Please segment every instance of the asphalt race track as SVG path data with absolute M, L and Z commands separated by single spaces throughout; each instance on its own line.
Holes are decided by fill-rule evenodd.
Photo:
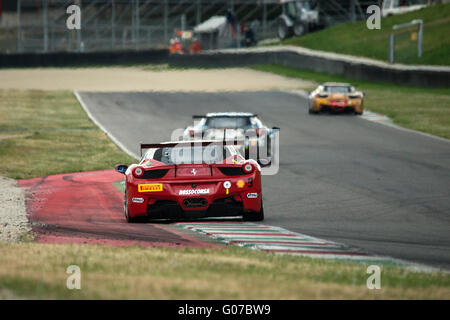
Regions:
M 367 121 L 351 115 L 308 115 L 306 100 L 300 96 L 285 92 L 178 93 L 80 93 L 82 100 L 96 120 L 119 141 L 137 155 L 139 142 L 158 142 L 168 140 L 173 129 L 183 128 L 191 122 L 191 115 L 217 111 L 245 111 L 257 113 L 268 126 L 281 126 L 280 170 L 277 175 L 263 177 L 263 193 L 266 217 L 265 224 L 284 227 L 289 230 L 360 247 L 374 254 L 385 255 L 450 269 L 450 142 L 445 141 Z

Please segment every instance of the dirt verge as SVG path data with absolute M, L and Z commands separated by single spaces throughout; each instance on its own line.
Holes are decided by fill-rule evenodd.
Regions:
M 190 69 L 186 70 L 156 69 L 149 69 L 134 67 L 110 67 L 106 68 L 85 68 L 73 69 L 65 68 L 59 69 L 55 68 L 35 69 L 10 69 L 0 70 L 0 89 L 25 89 L 58 90 L 103 91 L 213 91 L 243 91 L 285 89 L 300 89 L 310 87 L 310 82 L 297 79 L 290 79 L 280 76 L 254 70 L 240 68 L 220 69 Z

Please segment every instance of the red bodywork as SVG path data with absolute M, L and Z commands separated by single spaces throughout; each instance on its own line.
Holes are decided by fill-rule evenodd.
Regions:
M 258 212 L 262 211 L 261 194 L 261 168 L 255 160 L 245 160 L 241 155 L 235 155 L 219 163 L 209 164 L 205 163 L 197 164 L 189 164 L 167 165 L 153 159 L 143 158 L 139 164 L 133 164 L 125 171 L 126 181 L 126 198 L 128 205 L 129 218 L 146 217 L 158 219 L 171 218 L 191 218 L 229 216 L 236 216 L 241 215 L 245 212 Z M 145 171 L 141 178 L 134 175 L 134 171 L 138 166 Z M 252 164 L 253 172 L 247 173 L 243 167 L 247 164 Z M 143 178 L 152 175 L 156 178 Z

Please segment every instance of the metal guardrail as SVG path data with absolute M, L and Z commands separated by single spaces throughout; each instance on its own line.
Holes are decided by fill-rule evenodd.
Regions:
M 423 37 L 423 20 L 419 19 L 417 19 L 407 23 L 392 26 L 392 30 L 395 31 L 417 25 L 419 26 L 418 36 L 417 40 L 418 44 L 418 55 L 419 59 L 422 55 Z M 389 63 L 393 64 L 395 60 L 395 33 L 391 33 L 389 36 L 389 60 L 388 58 Z
M 373 82 L 388 82 L 406 86 L 412 86 L 444 88 L 450 87 L 450 67 L 444 66 L 427 66 L 391 65 L 386 62 L 351 56 L 308 49 L 294 46 L 271 46 L 267 47 L 233 50 L 219 50 L 208 52 L 204 52 L 194 55 L 169 55 L 169 65 L 180 67 L 213 67 L 217 68 L 230 67 L 236 67 L 263 64 L 280 64 L 287 67 L 341 75 L 349 78 Z

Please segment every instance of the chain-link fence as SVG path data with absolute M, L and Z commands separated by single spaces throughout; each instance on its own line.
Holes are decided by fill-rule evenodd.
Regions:
M 96 0 L 90 1 L 36 0 L 16 0 L 16 6 L 2 13 L 0 28 L 0 51 L 9 53 L 71 51 L 88 51 L 159 48 L 168 46 L 170 38 L 174 35 L 175 31 L 181 28 L 181 16 L 186 16 L 186 22 L 184 28 L 191 29 L 196 25 L 212 16 L 225 14 L 228 8 L 232 8 L 241 21 L 248 22 L 254 20 L 259 20 L 257 33 L 260 38 L 272 37 L 275 32 L 270 32 L 271 22 L 267 19 L 276 20 L 277 8 L 273 3 L 265 3 L 259 0 L 148 0 Z M 66 21 L 70 15 L 66 11 L 67 7 L 74 4 L 78 5 L 81 9 L 81 30 L 69 30 L 66 25 Z M 267 6 L 271 6 L 271 12 L 267 11 Z
M 134 49 L 135 50 L 168 47 L 170 40 L 178 29 L 191 29 L 213 16 L 224 16 L 229 9 L 233 12 L 238 22 L 252 27 L 257 41 L 276 37 L 277 22 L 281 12 L 280 0 L 89 0 L 1 0 L 3 9 L 0 21 L 0 52 L 5 53 L 80 51 L 86 52 L 91 51 L 120 50 Z M 314 5 L 318 6 L 325 25 L 364 18 L 364 5 L 380 1 L 344 0 L 310 0 Z M 69 30 L 65 24 L 70 15 L 66 10 L 73 3 L 81 8 L 81 30 Z M 243 34 L 239 34 L 239 40 L 224 38 L 217 42 L 221 47 L 238 46 Z

